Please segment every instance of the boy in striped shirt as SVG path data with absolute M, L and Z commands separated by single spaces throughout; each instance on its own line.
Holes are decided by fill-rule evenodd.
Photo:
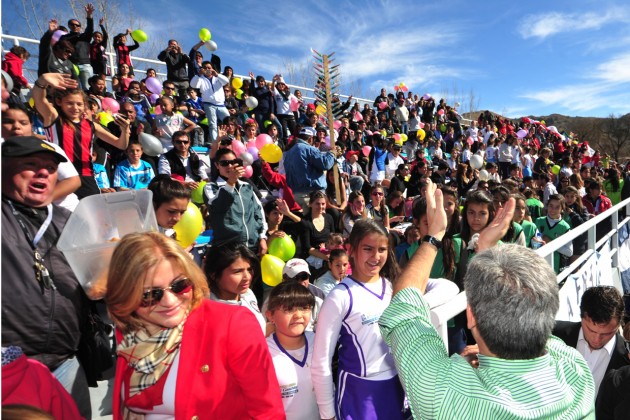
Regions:
M 126 151 L 127 159 L 118 164 L 115 171 L 113 185 L 118 191 L 134 189 L 146 189 L 148 185 L 155 175 L 151 165 L 147 162 L 140 159 L 143 152 L 141 144 L 137 142 L 130 142 Z

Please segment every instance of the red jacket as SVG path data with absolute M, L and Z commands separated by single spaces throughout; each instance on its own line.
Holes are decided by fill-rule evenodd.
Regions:
M 582 201 L 584 206 L 588 211 L 588 213 L 594 215 L 598 215 L 613 207 L 610 199 L 604 195 L 600 195 L 595 201 L 589 198 L 588 193 L 586 196 L 582 197 Z
M 34 406 L 53 415 L 55 419 L 82 419 L 75 402 L 57 379 L 53 375 L 46 366 L 36 360 L 30 359 L 23 355 L 14 361 L 2 367 L 2 405 L 15 404 L 22 404 Z
M 15 84 L 21 87 L 26 87 L 28 83 L 27 79 L 23 75 L 23 63 L 22 59 L 13 53 L 9 51 L 5 56 L 2 62 L 2 70 L 6 71 L 12 78 Z
M 185 324 L 180 352 L 175 401 L 176 410 L 175 419 L 190 419 L 196 416 L 200 419 L 286 419 L 279 386 L 266 342 L 258 322 L 250 311 L 245 308 L 204 300 L 202 304 L 190 314 Z M 124 373 L 128 369 L 125 359 L 118 357 L 113 396 L 113 419 L 122 420 L 121 390 Z
M 285 200 L 288 206 L 291 211 L 300 211 L 302 210 L 299 204 L 295 201 L 293 191 L 288 185 L 286 180 L 286 176 L 276 172 L 272 170 L 271 166 L 266 162 L 262 162 L 262 174 L 266 181 L 270 183 L 270 185 L 276 188 L 282 188 L 283 192 L 283 200 Z

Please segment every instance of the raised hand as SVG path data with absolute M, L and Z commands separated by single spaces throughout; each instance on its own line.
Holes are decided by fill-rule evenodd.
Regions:
M 50 73 L 44 73 L 39 78 L 44 80 L 46 85 L 51 86 L 59 90 L 73 89 L 78 87 L 78 82 L 71 78 L 70 74 Z

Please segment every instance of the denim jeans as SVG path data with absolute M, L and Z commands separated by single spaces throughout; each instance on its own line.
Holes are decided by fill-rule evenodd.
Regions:
M 77 405 L 80 414 L 87 419 L 91 419 L 91 407 L 89 389 L 83 368 L 81 367 L 77 358 L 68 359 L 55 369 L 52 373 L 73 398 Z
M 89 78 L 93 76 L 93 69 L 91 65 L 92 64 L 79 64 L 77 66 L 79 70 L 79 79 L 81 86 L 82 90 L 88 90 L 90 87 L 88 81 Z
M 208 121 L 208 125 L 210 137 L 210 142 L 214 141 L 218 136 L 218 122 L 222 122 L 224 118 L 228 117 L 230 115 L 229 112 L 225 106 L 217 106 L 209 104 L 204 102 L 204 110 L 206 114 Z

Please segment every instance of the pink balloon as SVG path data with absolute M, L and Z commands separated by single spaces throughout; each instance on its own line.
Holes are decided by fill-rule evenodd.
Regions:
M 517 132 L 516 134 L 519 139 L 521 139 L 527 136 L 529 131 L 522 129 L 518 131 Z
M 256 137 L 256 147 L 260 150 L 267 144 L 273 143 L 273 139 L 267 134 L 264 133 L 260 134 Z
M 151 93 L 156 94 L 160 94 L 162 90 L 162 83 L 156 78 L 154 77 L 150 77 L 146 79 L 145 84 L 147 88 Z
M 393 140 L 399 141 L 401 139 L 401 135 L 398 133 L 396 133 L 391 136 L 395 139 Z
M 387 108 L 387 103 L 385 102 L 381 102 L 378 104 L 378 108 L 381 110 L 383 110 Z
M 419 125 L 421 129 L 423 129 L 425 125 L 423 122 L 420 122 Z
M 155 106 L 154 111 L 155 115 L 160 115 L 162 114 L 162 110 L 160 105 L 156 105 L 158 106 Z
M 362 121 L 363 119 L 363 117 L 361 113 L 357 111 L 357 112 L 354 113 L 354 120 L 358 122 L 358 121 Z
M 444 115 L 445 112 L 444 109 L 439 109 L 441 110 L 438 110 L 437 114 L 440 115 Z
M 111 111 L 113 114 L 118 113 L 119 109 L 120 109 L 120 105 L 116 100 L 111 98 L 106 97 L 101 100 L 103 110 L 107 111 Z
M 333 125 L 335 130 L 339 130 L 340 129 L 342 125 L 341 121 L 337 120 L 335 121 L 334 121 Z
M 470 145 L 472 145 L 474 143 L 474 139 L 473 138 L 469 136 L 467 139 L 467 143 Z
M 247 148 L 247 152 L 248 152 L 253 156 L 254 160 L 255 161 L 259 159 L 259 151 L 257 147 L 252 146 Z
M 373 132 L 369 130 L 366 130 L 365 133 L 366 135 L 371 136 L 373 135 Z
M 245 171 L 243 175 L 246 178 L 250 178 L 253 174 L 253 170 L 252 166 L 246 166 L 245 169 Z
M 241 141 L 237 140 L 233 140 L 232 143 L 232 151 L 236 154 L 234 155 L 238 156 L 245 151 L 246 151 L 246 147 L 245 146 Z
M 371 147 L 367 145 L 366 145 L 362 147 L 362 152 L 365 157 L 368 157 L 370 153 L 371 149 Z

